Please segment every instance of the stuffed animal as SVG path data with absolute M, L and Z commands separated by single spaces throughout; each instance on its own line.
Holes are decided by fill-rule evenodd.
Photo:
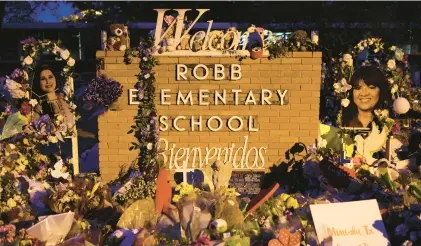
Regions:
M 128 35 L 128 27 L 122 24 L 111 24 L 110 27 L 111 34 L 108 40 L 107 50 L 125 51 L 130 45 L 130 39 Z
M 227 49 L 231 46 L 233 41 L 235 41 L 236 34 L 237 30 L 236 27 L 232 27 L 228 28 L 226 33 L 231 32 L 225 36 L 224 41 L 224 48 Z
M 107 41 L 106 50 L 113 51 L 114 49 L 114 45 L 116 42 L 116 38 L 114 36 L 110 36 Z
M 177 49 L 182 50 L 189 50 L 190 48 L 189 43 L 191 36 L 190 34 L 186 34 L 182 39 L 180 43 L 177 48 Z
M 213 30 L 209 35 L 209 49 L 214 50 L 212 49 L 217 49 L 217 50 L 221 49 L 221 39 L 224 34 L 225 33 L 221 30 Z
M 167 39 L 167 51 L 172 52 L 176 50 L 175 41 L 175 39 L 174 38 L 171 38 Z

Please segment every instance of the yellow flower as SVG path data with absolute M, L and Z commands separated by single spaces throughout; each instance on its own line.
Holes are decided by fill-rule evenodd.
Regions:
M 63 122 L 64 118 L 63 115 L 59 114 L 57 116 L 57 120 L 61 122 Z
M 23 144 L 25 145 L 29 145 L 29 140 L 26 138 L 23 139 Z
M 10 198 L 7 200 L 7 205 L 9 208 L 13 208 L 16 207 L 17 204 L 16 203 L 14 199 Z
M 181 197 L 179 196 L 181 195 L 174 195 L 173 198 L 173 202 L 178 203 Z
M 289 197 L 286 202 L 286 207 L 289 208 L 297 209 L 299 206 L 298 202 L 295 198 L 291 197 Z
M 289 195 L 285 193 L 284 193 L 280 195 L 281 200 L 285 201 L 284 202 L 288 200 L 289 197 L 290 199 L 290 195 Z

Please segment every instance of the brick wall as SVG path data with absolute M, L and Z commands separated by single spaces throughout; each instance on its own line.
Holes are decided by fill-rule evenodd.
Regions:
M 240 63 L 238 59 L 226 56 L 216 57 L 191 57 L 159 56 L 160 65 L 155 67 L 156 75 L 156 103 L 159 115 L 164 115 L 172 119 L 180 115 L 186 116 L 187 120 L 180 120 L 178 125 L 187 129 L 182 133 L 172 128 L 167 131 L 161 132 L 161 138 L 165 138 L 170 146 L 175 143 L 177 148 L 201 147 L 204 154 L 205 147 L 228 148 L 233 142 L 237 148 L 244 144 L 244 136 L 248 136 L 248 149 L 254 147 L 258 148 L 263 146 L 267 148 L 264 155 L 266 168 L 283 160 L 285 151 L 298 141 L 308 144 L 313 143 L 318 134 L 321 72 L 321 52 L 295 52 L 281 58 L 270 60 L 264 58 L 256 60 L 246 59 Z M 123 95 L 119 100 L 120 110 L 108 112 L 99 118 L 99 151 L 100 171 L 103 179 L 107 181 L 117 176 L 120 165 L 133 161 L 137 155 L 137 151 L 128 151 L 131 142 L 136 139 L 127 133 L 137 112 L 137 105 L 128 105 L 128 89 L 133 89 L 136 82 L 136 75 L 139 71 L 138 60 L 134 59 L 132 64 L 126 66 L 123 61 L 123 52 L 112 51 L 108 52 L 99 51 L 96 58 L 104 58 L 106 68 L 101 72 L 119 81 L 124 87 Z M 240 64 L 242 71 L 242 80 L 226 80 L 214 81 L 212 68 L 207 80 L 199 81 L 188 75 L 188 81 L 176 81 L 176 64 L 186 64 L 189 68 L 200 63 L 213 68 L 213 64 L 224 64 L 227 71 L 229 64 Z M 206 126 L 206 120 L 212 116 L 219 116 L 225 121 L 234 115 L 244 118 L 244 130 L 234 132 L 224 127 L 219 132 L 211 132 Z M 286 98 L 287 105 L 276 105 L 279 100 L 275 93 L 272 105 L 259 105 L 261 89 L 278 90 L 288 90 Z M 186 94 L 191 90 L 193 94 L 194 105 L 175 105 L 177 90 Z M 213 91 L 227 89 L 227 105 L 213 105 Z M 211 93 L 209 97 L 210 106 L 200 106 L 197 102 L 198 89 L 209 89 Z M 190 116 L 203 116 L 203 131 L 190 131 Z M 169 106 L 161 105 L 160 96 L 160 89 L 171 89 L 169 102 L 173 104 Z M 254 92 L 258 105 L 242 105 L 249 90 Z M 248 116 L 253 116 L 255 120 L 255 126 L 260 129 L 256 132 L 250 132 L 246 129 Z M 240 96 L 240 105 L 233 105 L 233 99 L 230 92 L 233 89 L 242 89 Z M 255 159 L 252 151 L 249 159 Z M 165 153 L 169 159 L 169 150 Z M 167 122 L 171 125 L 171 120 Z

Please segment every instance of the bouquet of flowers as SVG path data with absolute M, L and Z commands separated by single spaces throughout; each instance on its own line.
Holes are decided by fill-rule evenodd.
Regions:
M 96 109 L 93 116 L 99 115 L 105 112 L 111 105 L 115 103 L 122 94 L 123 90 L 123 86 L 117 81 L 107 77 L 106 75 L 102 75 L 97 77 L 90 82 L 84 92 L 83 98 L 84 104 L 84 108 L 88 110 Z

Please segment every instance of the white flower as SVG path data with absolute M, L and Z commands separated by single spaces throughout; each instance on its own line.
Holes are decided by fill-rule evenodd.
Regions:
M 60 52 L 60 54 L 61 58 L 65 60 L 66 60 L 70 57 L 70 53 L 67 49 Z
M 389 84 L 393 84 L 394 82 L 395 81 L 391 78 L 388 79 Z
M 66 124 L 63 123 L 59 125 L 57 129 L 57 132 L 66 132 L 67 130 L 68 129 Z
M 63 72 L 68 72 L 70 70 L 66 67 L 64 67 L 63 70 Z
M 396 49 L 395 54 L 395 56 L 396 60 L 401 61 L 403 59 L 404 55 L 404 53 L 402 49 Z
M 31 99 L 29 102 L 29 104 L 33 107 L 35 107 L 38 103 L 36 99 Z
M 381 119 L 386 118 L 390 117 L 389 116 L 389 111 L 386 109 L 377 109 L 375 110 L 374 111 L 375 115 Z
M 391 46 L 390 49 L 391 51 L 395 51 L 397 47 L 395 46 Z
M 100 16 L 102 15 L 102 12 L 100 11 L 95 11 L 95 15 Z
M 26 92 L 21 89 L 22 85 L 18 83 L 13 80 L 9 79 L 6 79 L 6 83 L 5 86 L 8 91 L 9 91 L 10 95 L 14 98 L 23 98 L 28 96 L 29 98 L 29 92 Z
M 67 85 L 63 87 L 63 92 L 67 95 L 69 95 L 71 90 L 69 85 Z
M 346 98 L 341 100 L 341 105 L 344 107 L 348 107 L 350 103 L 350 100 Z
M 69 174 L 68 172 L 63 172 L 63 160 L 60 160 L 54 164 L 54 169 L 50 169 L 51 175 L 51 176 L 55 178 L 59 178 L 61 177 L 68 180 Z M 69 195 L 71 195 L 70 193 Z
M 364 50 L 364 47 L 363 46 L 359 46 L 360 51 Z
M 114 234 L 116 238 L 121 238 L 123 236 L 123 232 L 121 230 L 117 230 L 117 232 L 116 230 Z
M 345 65 L 352 66 L 353 66 L 353 59 L 351 55 L 349 54 L 344 54 L 343 57 L 343 61 L 347 64 Z
M 57 143 L 58 141 L 57 137 L 53 136 L 48 136 L 48 141 L 52 143 Z
M 363 44 L 363 46 L 366 47 L 368 46 L 366 41 L 364 39 Z
M 377 49 L 374 49 L 374 53 L 378 53 L 379 52 L 379 48 L 375 48 Z
M 395 86 L 394 84 L 391 90 L 392 95 L 393 94 L 398 91 L 398 85 L 395 84 Z
M 145 80 L 146 79 L 150 78 L 150 74 L 148 73 L 144 75 Z
M 311 41 L 312 43 L 317 45 L 319 41 L 319 36 L 316 34 L 315 34 L 311 37 Z
M 145 56 L 144 58 L 143 56 L 143 60 L 146 61 L 149 59 Z
M 31 65 L 33 63 L 33 59 L 29 56 L 28 56 L 22 61 L 27 65 Z
M 372 39 L 369 39 L 369 40 L 368 44 L 370 45 L 374 45 L 372 44 L 374 43 Z
M 68 62 L 67 60 L 67 65 L 71 67 L 75 65 L 75 60 L 73 58 L 69 58 Z
M 387 67 L 391 70 L 394 70 L 396 67 L 396 63 L 394 59 L 390 59 L 387 63 Z
M 74 110 L 77 108 L 76 104 L 75 104 L 71 102 L 70 104 L 70 108 Z
M 342 78 L 340 82 L 334 83 L 333 87 L 335 88 L 335 92 L 337 93 L 346 92 L 352 88 L 352 86 L 348 84 L 345 78 Z
M 153 144 L 152 143 L 148 143 L 147 145 L 147 149 L 150 150 L 152 150 Z
M 327 145 L 327 140 L 320 137 L 318 137 L 317 146 L 319 148 L 325 148 Z

